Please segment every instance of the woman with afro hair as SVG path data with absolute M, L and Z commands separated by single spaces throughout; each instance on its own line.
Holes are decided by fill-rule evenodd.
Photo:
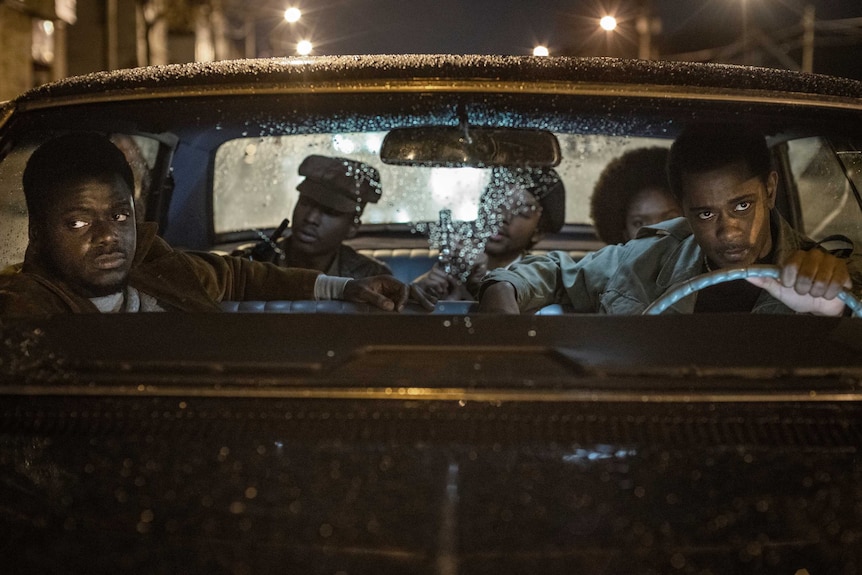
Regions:
M 681 216 L 682 212 L 669 190 L 666 173 L 667 149 L 659 147 L 633 149 L 610 162 L 602 172 L 595 186 L 591 200 L 591 215 L 597 234 L 601 240 L 608 244 L 624 243 L 634 238 L 641 227 Z

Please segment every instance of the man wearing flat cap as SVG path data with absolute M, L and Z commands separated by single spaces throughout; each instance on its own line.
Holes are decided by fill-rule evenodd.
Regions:
M 358 279 L 378 275 L 392 275 L 391 269 L 380 261 L 360 254 L 342 242 L 355 236 L 361 222 L 361 216 L 367 203 L 377 203 L 381 195 L 379 171 L 364 163 L 344 158 L 310 155 L 300 164 L 298 173 L 305 178 L 298 184 L 299 198 L 294 208 L 290 230 L 287 234 L 261 243 L 242 254 L 257 260 L 269 261 L 284 267 L 295 267 L 318 270 L 327 274 Z

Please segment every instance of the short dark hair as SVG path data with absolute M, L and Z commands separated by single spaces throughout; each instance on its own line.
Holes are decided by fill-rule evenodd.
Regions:
M 591 199 L 591 216 L 597 234 L 601 240 L 608 244 L 624 243 L 626 239 L 625 233 L 628 208 L 635 195 L 644 189 L 653 188 L 669 191 L 666 170 L 668 150 L 657 146 L 630 150 L 609 162 L 600 175 L 595 185 Z
M 135 189 L 133 172 L 124 154 L 110 140 L 107 136 L 91 132 L 80 132 L 63 135 L 47 141 L 35 150 L 28 161 L 23 174 L 23 186 L 27 207 L 31 218 L 35 215 L 42 215 L 56 194 L 64 190 L 68 184 L 89 178 L 100 178 L 117 175 L 128 185 L 130 192 Z
M 699 123 L 686 126 L 671 146 L 667 167 L 667 172 L 672 194 L 682 204 L 682 180 L 684 175 L 702 173 L 737 163 L 744 163 L 749 177 L 759 177 L 765 184 L 772 169 L 771 156 L 763 133 L 747 125 L 732 124 Z

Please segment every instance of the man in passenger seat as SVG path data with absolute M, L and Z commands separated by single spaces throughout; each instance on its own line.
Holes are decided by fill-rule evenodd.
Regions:
M 298 173 L 306 178 L 296 187 L 300 194 L 293 211 L 291 227 L 286 235 L 281 235 L 287 224 L 287 219 L 273 236 L 256 244 L 238 249 L 232 254 L 257 261 L 267 261 L 283 267 L 314 269 L 331 275 L 356 278 L 393 274 L 385 263 L 358 253 L 342 242 L 355 236 L 361 223 L 361 217 L 366 204 L 378 202 L 382 193 L 378 170 L 366 164 L 344 158 L 310 155 L 299 165 Z
M 335 299 L 369 303 L 385 310 L 401 310 L 408 296 L 409 287 L 388 274 L 359 280 L 325 275 L 318 271 L 292 268 L 285 269 L 269 264 L 230 256 L 174 250 L 156 234 L 156 223 L 137 222 L 133 196 L 134 176 L 124 154 L 103 135 L 92 133 L 62 135 L 40 146 L 29 159 L 23 175 L 23 186 L 29 214 L 29 241 L 21 271 L 0 276 L 0 318 L 19 317 L 60 313 L 170 311 L 219 311 L 222 300 Z
M 490 179 L 480 198 L 479 212 L 475 227 L 478 236 L 486 238 L 483 252 L 476 259 L 464 281 L 452 273 L 447 273 L 440 261 L 435 263 L 431 270 L 414 280 L 412 287 L 446 300 L 475 300 L 482 277 L 491 269 L 505 268 L 517 262 L 548 233 L 557 232 L 563 225 L 565 214 L 565 191 L 561 180 L 554 169 L 494 167 Z

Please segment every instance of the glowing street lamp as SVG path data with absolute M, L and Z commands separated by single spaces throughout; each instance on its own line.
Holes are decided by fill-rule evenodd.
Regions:
M 549 49 L 545 46 L 540 45 L 533 48 L 533 55 L 536 56 L 544 57 L 549 56 Z
M 284 15 L 284 20 L 289 23 L 295 23 L 299 21 L 302 14 L 300 9 L 295 7 L 290 7 L 285 10 Z
M 309 55 L 312 51 L 313 47 L 311 42 L 307 40 L 302 40 L 297 43 L 297 49 L 296 47 L 297 54 L 301 56 L 305 56 Z
M 607 15 L 601 18 L 599 23 L 601 28 L 607 31 L 612 31 L 616 29 L 617 25 L 617 20 L 612 16 Z

